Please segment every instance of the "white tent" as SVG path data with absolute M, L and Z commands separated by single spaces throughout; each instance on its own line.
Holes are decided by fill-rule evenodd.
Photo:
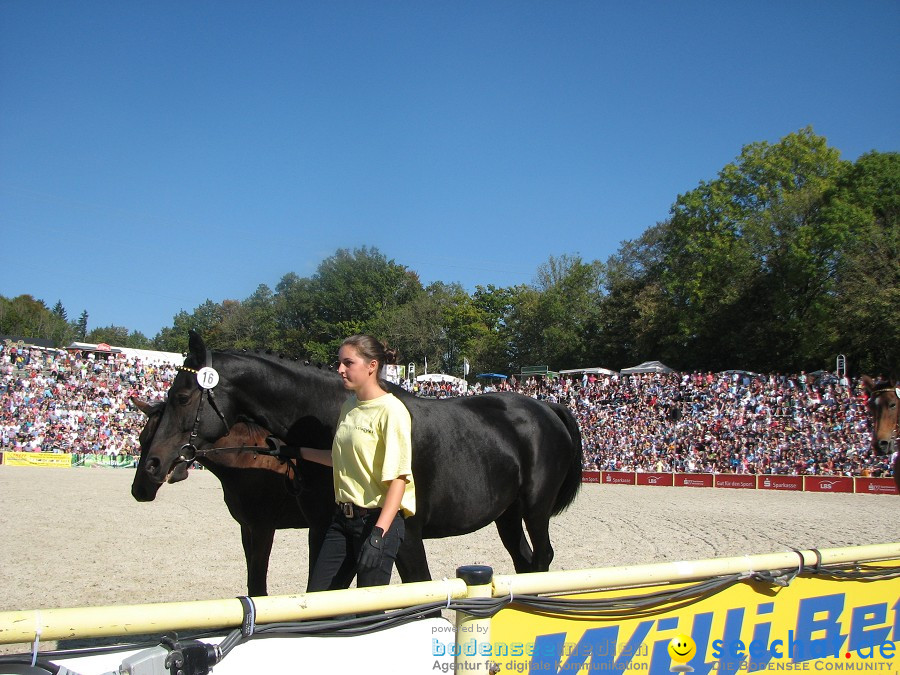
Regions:
M 167 363 L 178 366 L 182 365 L 185 359 L 184 354 L 152 350 L 136 349 L 122 347 L 119 349 L 121 353 L 126 356 L 138 359 L 145 363 Z
M 559 375 L 572 374 L 579 374 L 583 373 L 592 374 L 615 375 L 616 371 L 610 369 L 599 367 L 591 367 L 587 368 L 583 368 L 560 370 Z
M 671 373 L 675 371 L 659 361 L 647 361 L 633 367 L 621 369 L 620 374 L 625 375 L 647 373 Z
M 417 382 L 448 382 L 456 386 L 464 385 L 467 386 L 467 382 L 463 379 L 442 373 L 428 373 L 416 377 Z
M 118 357 L 128 357 L 141 360 L 145 363 L 166 363 L 178 366 L 184 363 L 184 355 L 179 353 L 111 346 L 104 343 L 97 344 L 78 342 L 73 342 L 66 348 L 70 351 L 84 351 L 89 353 L 97 352 L 116 355 Z

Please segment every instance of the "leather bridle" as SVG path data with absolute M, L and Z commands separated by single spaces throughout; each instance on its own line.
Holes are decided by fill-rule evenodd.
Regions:
M 216 413 L 224 426 L 226 437 L 230 432 L 230 427 L 224 415 L 217 404 L 213 390 L 216 385 L 204 386 L 199 377 L 205 369 L 212 369 L 212 354 L 208 348 L 206 351 L 204 368 L 198 370 L 180 365 L 176 370 L 194 373 L 198 378 L 197 383 L 201 390 L 200 398 L 198 403 L 196 415 L 188 442 L 181 447 L 178 462 L 185 463 L 190 463 L 200 455 L 204 455 L 208 452 L 198 450 L 195 443 L 199 435 L 199 428 L 205 399 L 208 398 L 210 406 Z

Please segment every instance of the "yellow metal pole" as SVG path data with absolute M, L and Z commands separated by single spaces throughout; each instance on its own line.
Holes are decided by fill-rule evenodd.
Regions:
M 160 603 L 126 606 L 108 606 L 0 612 L 0 644 L 31 643 L 38 633 L 41 640 L 118 636 L 126 637 L 131 634 L 162 633 L 174 630 L 207 630 L 239 627 L 243 619 L 243 607 L 237 598 L 191 602 Z M 445 602 L 449 596 L 454 599 L 466 597 L 467 589 L 463 579 L 446 580 L 292 595 L 253 598 L 258 624 L 315 619 L 340 615 L 393 609 L 434 602 Z
M 725 558 L 596 569 L 510 575 L 495 575 L 493 597 L 527 594 L 570 592 L 696 580 L 737 573 L 795 569 L 799 567 L 802 555 L 804 565 L 813 566 L 817 563 L 816 553 L 810 549 L 798 552 L 790 551 L 786 552 Z M 900 543 L 873 545 L 819 550 L 822 565 L 881 560 L 900 559 Z
M 544 593 L 567 592 L 694 580 L 741 572 L 785 570 L 799 566 L 801 555 L 805 565 L 814 566 L 818 560 L 812 550 L 792 552 L 603 569 L 495 576 L 492 582 L 470 586 L 460 579 L 292 595 L 254 598 L 257 624 L 321 618 L 345 614 L 392 609 L 465 597 L 470 593 L 484 593 L 483 585 L 490 591 L 486 597 Z M 237 598 L 194 602 L 161 603 L 140 605 L 29 610 L 0 612 L 0 644 L 31 643 L 37 635 L 43 640 L 120 636 L 182 630 L 205 630 L 238 627 L 243 619 L 243 609 Z M 820 550 L 822 565 L 881 560 L 900 560 L 900 543 Z

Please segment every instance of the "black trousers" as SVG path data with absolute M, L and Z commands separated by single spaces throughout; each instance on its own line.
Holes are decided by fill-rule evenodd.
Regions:
M 365 587 L 389 584 L 397 553 L 405 533 L 405 525 L 403 517 L 398 513 L 384 537 L 383 555 L 380 567 L 373 569 L 359 569 L 357 564 L 363 544 L 368 538 L 374 527 L 380 514 L 380 510 L 372 510 L 367 515 L 348 518 L 338 509 L 336 509 L 308 584 L 307 592 L 341 589 L 348 588 L 354 577 L 357 576 L 357 587 Z

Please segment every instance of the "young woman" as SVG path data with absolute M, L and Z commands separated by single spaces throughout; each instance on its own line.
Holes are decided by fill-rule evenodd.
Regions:
M 358 587 L 388 584 L 399 547 L 404 537 L 404 518 L 415 513 L 415 488 L 411 468 L 411 422 L 409 414 L 402 402 L 387 391 L 387 386 L 380 376 L 383 366 L 394 360 L 383 344 L 370 336 L 358 335 L 346 339 L 339 348 L 339 371 L 345 387 L 353 393 L 342 407 L 331 452 L 306 448 L 301 450 L 303 458 L 333 466 L 336 508 L 306 591 L 316 591 L 348 588 L 355 575 Z

